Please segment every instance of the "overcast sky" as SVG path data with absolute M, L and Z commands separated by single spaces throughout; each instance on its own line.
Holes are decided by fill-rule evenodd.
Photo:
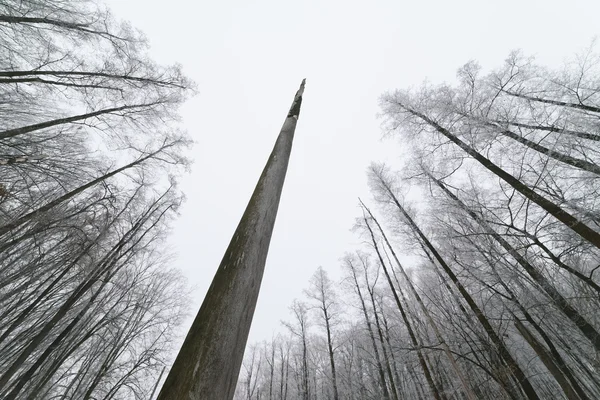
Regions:
M 349 230 L 358 214 L 357 197 L 369 198 L 364 171 L 371 161 L 395 162 L 402 154 L 402 143 L 380 140 L 377 100 L 384 91 L 418 85 L 425 79 L 435 83 L 454 80 L 456 69 L 469 60 L 477 59 L 485 69 L 499 67 L 511 50 L 520 48 L 546 65 L 557 65 L 566 57 L 590 44 L 593 37 L 600 33 L 600 1 L 460 1 L 260 0 L 256 1 L 140 0 L 108 0 L 113 13 L 145 32 L 151 43 L 151 55 L 161 63 L 181 63 L 187 75 L 196 80 L 200 93 L 183 108 L 184 124 L 197 144 L 191 155 L 195 161 L 191 173 L 181 181 L 187 200 L 172 235 L 173 250 L 178 254 L 176 265 L 196 288 L 191 314 L 195 315 L 252 192 L 302 78 L 308 78 L 305 95 L 262 286 L 249 341 L 268 339 L 278 330 L 293 299 L 301 295 L 315 269 L 321 264 L 333 278 L 339 277 L 339 258 L 356 247 L 358 240 Z

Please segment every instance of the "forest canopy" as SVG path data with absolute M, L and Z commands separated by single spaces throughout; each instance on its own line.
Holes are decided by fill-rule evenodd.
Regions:
M 293 301 L 278 333 L 272 340 L 248 344 L 235 395 L 238 400 L 493 400 L 546 399 L 593 400 L 600 397 L 600 53 L 592 45 L 557 67 L 545 67 L 520 50 L 509 54 L 503 65 L 487 70 L 472 60 L 460 68 L 453 83 L 424 83 L 417 88 L 392 90 L 380 96 L 381 136 L 404 157 L 400 166 L 373 161 L 365 173 L 371 196 L 358 199 L 353 231 L 360 244 L 341 255 L 339 266 L 317 267 L 301 298 Z M 196 93 L 196 86 L 178 64 L 162 65 L 151 57 L 147 38 L 130 24 L 115 17 L 100 0 L 2 0 L 0 12 L 0 399 L 154 400 L 174 360 L 185 316 L 191 310 L 187 280 L 175 267 L 167 241 L 185 198 L 178 182 L 191 165 L 189 152 L 192 142 L 182 122 L 181 105 Z M 256 296 L 238 308 L 253 313 L 267 252 L 261 236 L 254 236 L 262 261 L 258 281 L 248 280 Z M 285 121 L 295 127 L 304 89 L 304 80 Z M 269 205 L 271 234 L 286 170 L 282 170 L 276 200 Z M 231 332 L 239 359 L 248 333 Z M 345 46 L 325 51 L 355 61 L 355 42 L 344 57 Z M 350 116 L 319 110 L 337 122 Z M 341 279 L 331 278 L 331 267 L 339 267 Z M 253 315 L 243 314 L 248 328 Z M 233 392 L 234 378 L 225 382 Z M 291 138 L 284 163 L 287 169 Z

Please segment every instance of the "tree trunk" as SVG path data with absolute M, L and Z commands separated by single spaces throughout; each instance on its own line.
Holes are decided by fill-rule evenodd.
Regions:
M 554 100 L 540 98 L 526 95 L 509 91 L 503 90 L 501 91 L 512 96 L 537 102 L 561 106 L 589 111 L 597 113 L 600 113 L 600 108 L 586 105 L 582 104 L 572 103 Z
M 393 285 L 391 278 L 381 255 L 373 232 L 369 224 L 366 216 L 363 211 L 363 220 L 370 234 L 372 243 L 378 257 L 380 264 L 382 267 L 397 306 L 401 314 L 403 320 L 407 328 L 408 333 L 414 348 L 416 349 L 420 364 L 433 395 L 436 400 L 442 400 L 437 389 L 429 368 L 422 353 L 421 345 L 417 339 L 416 333 L 413 328 L 406 314 L 405 310 Z M 409 304 L 405 301 L 407 305 Z
M 589 133 L 559 128 L 552 126 L 533 125 L 515 122 L 495 120 L 493 122 L 500 124 L 505 124 L 528 129 L 545 131 L 564 134 L 585 139 L 590 140 L 596 141 L 600 141 L 600 135 L 591 134 Z
M 379 382 L 383 392 L 383 397 L 385 400 L 389 400 L 390 396 L 387 387 L 384 370 L 382 365 L 380 356 L 373 331 L 370 319 L 367 310 L 366 306 L 359 283 L 354 266 L 350 264 L 351 273 L 352 273 L 355 286 L 361 305 L 366 324 L 370 339 L 372 344 L 378 371 L 379 375 Z
M 491 236 L 524 268 L 527 273 L 544 291 L 552 300 L 555 305 L 577 326 L 584 336 L 588 338 L 597 350 L 600 351 L 600 335 L 592 325 L 583 318 L 576 309 L 571 306 L 568 302 L 548 280 L 515 249 L 491 227 L 476 214 L 467 207 L 462 201 L 446 188 L 447 187 L 428 173 L 427 174 L 444 192 L 449 197 L 453 200 L 466 212 Z
M 538 356 L 563 390 L 568 400 L 581 400 L 581 398 L 574 389 L 559 367 L 554 362 L 553 358 L 544 347 L 526 327 L 519 320 L 515 318 L 514 321 L 515 326 L 521 335 L 529 344 L 534 350 Z
M 598 175 L 600 175 L 600 167 L 594 163 L 572 157 L 568 155 L 560 153 L 541 145 L 531 141 L 507 129 L 500 129 L 500 133 L 538 152 L 563 163 L 588 172 Z M 494 126 L 492 123 L 488 125 Z
M 547 212 L 563 223 L 591 244 L 600 249 L 600 234 L 560 207 L 544 197 L 540 195 L 513 176 L 502 169 L 440 125 L 425 115 L 401 104 L 397 104 L 403 109 L 426 122 L 476 160 L 487 169 L 502 179 L 524 196 L 535 203 Z
M 81 186 L 55 199 L 33 211 L 1 227 L 0 228 L 0 236 L 1 236 L 27 222 L 39 215 L 48 211 L 54 207 L 71 199 L 78 194 L 114 176 L 124 171 L 139 165 L 163 151 L 171 145 L 167 146 L 163 146 L 158 150 L 140 158 L 124 166 L 112 171 Z
M 561 374 L 568 379 L 570 383 L 569 386 L 574 389 L 580 400 L 589 400 L 588 396 L 585 394 L 585 390 L 581 386 L 567 365 L 565 361 L 550 338 L 529 312 L 521 303 L 516 295 L 505 282 L 503 282 L 496 270 L 494 262 L 488 258 L 480 248 L 476 247 L 482 254 L 497 278 L 502 287 L 511 298 L 513 303 L 516 305 L 523 315 L 526 321 L 535 329 L 545 342 L 549 349 L 553 364 L 559 369 Z M 512 319 L 516 319 L 514 315 Z
M 389 326 L 388 321 L 384 313 L 382 315 L 383 325 L 385 329 L 385 337 L 386 343 L 390 351 L 390 355 L 392 367 L 397 388 L 399 397 L 403 397 L 400 395 L 404 392 L 403 387 L 402 380 L 398 371 L 396 358 L 394 355 L 393 347 L 392 346 L 390 336 L 390 330 Z
M 91 297 L 87 304 L 67 326 L 52 342 L 43 353 L 29 369 L 24 372 L 12 387 L 10 392 L 4 398 L 4 400 L 15 400 L 22 389 L 32 378 L 35 373 L 50 356 L 61 342 L 67 338 L 71 332 L 87 312 L 97 297 L 102 291 L 109 279 L 107 278 L 102 283 L 96 292 Z M 22 363 L 15 362 L 9 369 L 6 374 L 2 376 L 3 382 L 7 382 L 20 366 Z M 34 341 L 34 344 L 38 343 L 40 341 Z M 24 358 L 22 354 L 19 360 Z M 25 352 L 23 354 L 29 355 L 29 353 Z
M 232 400 L 262 279 L 269 246 L 292 146 L 293 138 L 300 111 L 305 82 L 303 81 L 295 97 L 272 152 L 228 248 L 215 275 L 207 294 L 158 397 L 159 400 L 177 400 L 185 398 L 191 400 L 209 399 L 216 400 Z
M 5 139 L 20 135 L 55 126 L 81 121 L 102 115 L 123 111 L 147 107 L 151 107 L 156 104 L 151 103 L 149 104 L 144 104 L 128 105 L 104 109 L 92 112 L 69 117 L 61 118 L 31 125 L 13 129 L 11 129 L 0 132 L 0 139 Z
M 476 400 L 476 396 L 469 385 L 467 380 L 457 363 L 455 358 L 452 354 L 448 345 L 442 336 L 436 324 L 424 303 L 405 271 L 380 224 L 368 208 L 361 202 L 362 208 L 367 211 L 367 212 L 376 225 L 393 257 L 398 269 L 406 282 L 411 292 L 420 306 L 429 324 L 432 328 L 436 337 L 442 346 L 446 356 L 449 360 L 452 367 L 461 384 L 465 395 L 468 400 Z M 371 230 L 370 226 L 368 226 L 375 247 L 375 239 Z M 375 250 L 379 253 L 377 246 Z
M 334 355 L 329 317 L 324 302 L 323 305 L 323 309 L 325 322 L 326 326 L 326 330 L 328 349 L 328 353 L 329 357 L 332 376 L 332 380 L 333 394 L 334 400 L 339 400 L 336 371 Z
M 501 357 L 508 365 L 515 375 L 529 400 L 540 400 L 529 380 L 498 335 L 484 314 L 467 291 L 449 266 L 441 256 L 437 250 L 416 224 L 410 216 L 400 204 L 394 193 L 390 189 L 386 182 L 381 181 L 381 183 L 391 199 L 405 219 L 410 227 L 420 240 L 430 252 L 456 287 L 471 309 L 493 343 L 497 349 Z
M 390 385 L 392 396 L 394 400 L 398 400 L 398 391 L 394 379 L 391 368 L 390 359 L 385 344 L 383 333 L 380 322 L 374 296 L 374 292 L 373 288 L 369 288 L 369 293 L 373 310 L 374 317 L 380 343 L 383 355 L 384 363 Z

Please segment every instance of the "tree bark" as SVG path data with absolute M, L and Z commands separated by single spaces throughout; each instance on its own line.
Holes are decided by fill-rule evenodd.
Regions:
M 576 325 L 584 336 L 589 339 L 596 349 L 600 352 L 600 335 L 592 325 L 574 308 L 567 301 L 550 282 L 513 247 L 491 227 L 476 214 L 471 210 L 451 192 L 447 189 L 443 183 L 435 178 L 430 174 L 426 172 L 430 179 L 434 181 L 443 191 L 449 197 L 458 204 L 460 208 L 466 212 L 497 242 L 523 267 L 527 273 L 544 291 L 552 300 L 555 305 Z
M 151 103 L 145 104 L 128 105 L 117 107 L 108 108 L 88 113 L 62 118 L 60 118 L 35 124 L 13 129 L 11 129 L 0 132 L 0 139 L 5 139 L 21 135 L 43 129 L 64 124 L 67 124 L 88 119 L 102 115 L 123 111 L 142 108 L 151 107 L 159 103 Z
M 600 113 L 600 108 L 583 104 L 572 103 L 535 97 L 513 92 L 504 90 L 501 91 L 508 94 L 508 95 L 532 101 L 561 106 L 589 111 L 597 113 Z
M 409 215 L 400 204 L 394 193 L 390 189 L 386 182 L 380 181 L 391 199 L 405 219 L 410 227 L 420 240 L 430 252 L 456 287 L 471 309 L 498 351 L 501 357 L 508 365 L 515 375 L 519 383 L 523 389 L 528 399 L 533 400 L 540 400 L 529 380 L 498 335 L 490 323 L 485 315 L 464 287 L 452 270 L 429 240 L 420 229 Z
M 199 311 L 159 394 L 158 400 L 202 399 L 221 400 L 232 400 L 260 288 L 270 241 L 289 160 L 295 128 L 299 117 L 305 81 L 303 81 L 296 95 L 268 161 L 229 246 L 223 258 Z
M 147 160 L 154 157 L 172 145 L 167 145 L 156 151 L 142 157 L 124 166 L 114 170 L 102 176 L 92 180 L 85 184 L 77 188 L 72 190 L 40 207 L 39 208 L 24 215 L 12 222 L 0 227 L 0 236 L 1 236 L 27 222 L 39 215 L 48 211 L 54 207 L 71 199 L 78 194 L 124 171 L 141 164 Z
M 351 263 L 351 261 L 348 261 L 357 293 L 361 304 L 361 309 L 362 309 L 370 339 L 372 344 L 378 371 L 380 384 L 383 392 L 383 397 L 385 400 L 389 400 L 390 396 L 388 390 L 383 367 L 373 331 L 372 325 L 369 317 L 364 299 L 354 267 Z
M 331 334 L 331 330 L 329 318 L 327 311 L 323 303 L 323 309 L 326 326 L 326 330 L 328 349 L 328 353 L 329 357 L 332 376 L 332 380 L 333 394 L 334 400 L 339 400 L 337 380 L 334 353 Z
M 581 400 L 581 399 L 568 380 L 554 362 L 553 358 L 544 347 L 526 327 L 519 320 L 515 318 L 513 323 L 521 335 L 529 344 L 533 349 L 560 386 L 564 392 L 568 400 Z
M 405 271 L 380 224 L 368 208 L 360 201 L 363 209 L 367 212 L 378 228 L 399 270 L 411 292 L 420 306 L 429 324 L 432 328 L 436 337 L 442 346 L 447 357 L 456 375 L 461 383 L 466 398 L 470 400 L 476 400 L 476 397 L 463 373 L 460 369 L 455 358 L 452 354 L 448 345 L 438 328 L 438 327 Z M 375 239 L 370 227 L 368 227 L 375 245 Z M 377 249 L 378 255 L 380 251 Z M 394 290 L 393 286 L 391 289 Z
M 560 153 L 539 144 L 531 141 L 507 129 L 500 128 L 500 132 L 501 134 L 514 140 L 526 146 L 527 147 L 558 161 L 582 170 L 592 173 L 596 175 L 600 175 L 600 167 L 594 163 L 572 157 L 568 155 Z
M 527 124 L 523 123 L 506 121 L 494 120 L 493 122 L 500 124 L 505 124 L 527 129 L 544 131 L 564 134 L 585 139 L 590 140 L 596 141 L 600 141 L 600 135 L 597 135 L 584 132 L 565 129 L 552 126 L 537 125 Z
M 524 196 L 535 203 L 593 245 L 600 249 L 600 234 L 560 207 L 544 197 L 540 195 L 513 176 L 502 169 L 451 133 L 446 129 L 425 115 L 403 104 L 398 103 L 399 106 L 411 114 L 421 119 L 458 146 L 487 169 L 502 179 Z
M 387 373 L 393 400 L 398 400 L 398 391 L 394 379 L 391 368 L 390 357 L 388 356 L 388 352 L 386 348 L 384 339 L 383 332 L 379 318 L 376 304 L 374 294 L 373 288 L 370 288 L 368 282 L 367 285 L 373 309 L 373 313 L 379 339 L 383 355 L 385 370 Z
M 382 267 L 397 306 L 401 314 L 403 320 L 407 328 L 408 333 L 414 348 L 416 349 L 420 364 L 433 395 L 436 400 L 441 400 L 441 397 L 433 379 L 431 372 L 422 353 L 421 345 L 417 339 L 417 336 L 409 320 L 398 294 L 393 285 L 393 283 L 384 262 L 375 239 L 374 234 L 363 211 L 363 220 L 369 232 L 373 246 L 376 251 L 380 263 Z M 408 304 L 405 299 L 405 304 Z

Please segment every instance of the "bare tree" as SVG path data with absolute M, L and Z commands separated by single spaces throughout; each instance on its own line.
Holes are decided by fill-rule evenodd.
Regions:
M 308 331 L 309 327 L 308 316 L 308 306 L 303 302 L 299 301 L 295 301 L 290 308 L 294 317 L 294 322 L 290 323 L 284 322 L 284 326 L 300 341 L 301 350 L 300 361 L 300 377 L 298 384 L 300 388 L 301 396 L 302 400 L 310 400 L 309 370 L 308 357 L 309 348 L 308 347 Z
M 114 18 L 103 5 L 94 1 L 5 1 L 0 6 L 0 131 L 0 291 L 0 312 L 3 322 L 0 332 L 0 395 L 4 398 L 101 398 L 146 397 L 167 361 L 175 331 L 184 313 L 186 288 L 162 250 L 169 226 L 183 200 L 175 181 L 188 164 L 182 152 L 191 143 L 179 125 L 178 108 L 195 87 L 178 66 L 162 67 L 147 56 L 147 42 L 141 33 Z
M 335 358 L 333 338 L 333 330 L 338 323 L 339 315 L 339 305 L 336 299 L 336 295 L 326 271 L 320 266 L 310 280 L 310 289 L 306 291 L 306 296 L 317 304 L 316 306 L 321 314 L 322 322 L 326 332 L 328 353 L 331 371 L 331 378 L 334 400 L 339 400 L 338 386 L 336 374 Z

